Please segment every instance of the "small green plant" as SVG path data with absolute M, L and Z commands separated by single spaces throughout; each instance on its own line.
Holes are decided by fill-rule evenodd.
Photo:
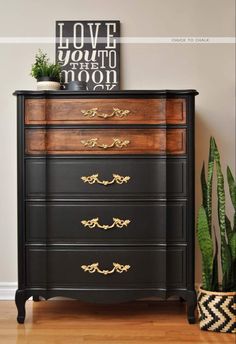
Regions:
M 39 79 L 43 77 L 47 77 L 53 80 L 53 81 L 57 81 L 60 82 L 61 68 L 60 64 L 56 64 L 50 63 L 46 53 L 44 53 L 40 50 L 39 50 L 35 57 L 35 62 L 32 66 L 31 71 L 31 76 L 38 80 Z
M 211 291 L 236 291 L 236 182 L 229 167 L 227 167 L 227 178 L 231 200 L 234 208 L 234 213 L 233 226 L 226 214 L 225 205 L 225 201 L 224 178 L 222 172 L 220 160 L 220 155 L 214 138 L 211 137 L 210 143 L 207 178 L 205 176 L 204 162 L 201 173 L 202 199 L 202 204 L 199 210 L 197 225 L 197 235 L 202 257 L 202 288 Z M 216 166 L 217 187 L 218 217 L 219 224 L 217 227 L 220 233 L 217 233 L 216 227 L 212 225 L 212 190 L 214 170 L 214 166 Z M 219 282 L 218 261 L 220 262 L 222 273 L 222 280 Z M 217 237 L 218 235 L 220 238 L 220 244 L 218 244 Z M 220 247 L 220 251 L 219 253 L 218 247 Z

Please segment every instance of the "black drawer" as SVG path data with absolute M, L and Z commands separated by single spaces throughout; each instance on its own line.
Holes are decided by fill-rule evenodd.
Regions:
M 29 247 L 27 251 L 26 259 L 27 277 L 26 283 L 28 287 L 37 287 L 90 288 L 168 288 L 186 288 L 186 247 L 171 247 L 167 249 L 158 247 L 154 248 L 117 248 L 113 249 L 105 248 L 94 249 L 58 248 L 52 248 L 47 251 L 43 248 Z
M 164 197 L 169 196 L 186 197 L 186 165 L 187 163 L 185 159 L 176 159 L 132 158 L 128 159 L 116 158 L 104 158 L 83 159 L 81 158 L 32 158 L 26 159 L 26 198 L 42 198 L 46 197 L 53 198 L 89 198 L 124 197 Z
M 143 243 L 152 244 L 156 242 L 180 242 L 186 240 L 186 202 L 181 201 L 177 202 L 137 202 L 133 203 L 129 202 L 91 202 L 87 203 L 75 202 L 58 202 L 26 202 L 26 238 L 28 242 L 41 242 L 91 244 L 145 244 Z

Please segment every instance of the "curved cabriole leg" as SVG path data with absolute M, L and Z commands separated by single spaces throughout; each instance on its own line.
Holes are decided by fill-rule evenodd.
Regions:
M 18 313 L 17 319 L 18 323 L 23 324 L 25 319 L 25 303 L 27 299 L 23 290 L 17 290 L 15 296 L 15 302 L 17 307 Z
M 40 301 L 40 297 L 37 295 L 35 296 L 33 296 L 33 301 L 35 302 L 39 302 Z
M 189 324 L 194 324 L 196 322 L 195 315 L 195 311 L 197 303 L 196 292 L 194 291 L 190 291 L 192 292 L 188 292 L 187 301 L 187 315 Z

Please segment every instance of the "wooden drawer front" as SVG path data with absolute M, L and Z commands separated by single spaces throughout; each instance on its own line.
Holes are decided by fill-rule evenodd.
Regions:
M 69 202 L 26 202 L 26 238 L 28 242 L 78 243 L 95 244 L 129 244 L 131 245 L 149 243 L 149 244 L 165 242 L 179 242 L 186 240 L 186 206 L 185 202 L 150 202 L 144 203 L 136 202 L 135 204 L 130 202 L 112 202 L 108 203 L 102 202 L 89 203 Z
M 135 123 L 140 124 L 186 124 L 186 100 L 181 98 L 179 99 L 119 99 L 108 99 L 26 99 L 25 104 L 25 123 L 28 124 L 97 124 L 105 123 L 110 124 L 120 123 L 131 124 Z
M 135 159 L 109 158 L 101 157 L 92 159 L 69 158 L 32 158 L 26 159 L 26 198 L 39 198 L 43 197 L 58 198 L 73 198 L 90 197 L 94 198 L 111 197 L 118 197 L 122 198 L 127 197 L 165 197 L 167 196 L 186 197 L 186 159 L 167 159 L 143 158 Z
M 75 154 L 162 154 L 186 154 L 186 129 L 122 129 L 46 129 L 25 129 L 25 149 L 27 154 L 35 155 L 36 154 L 62 154 L 66 155 Z
M 174 247 L 166 249 L 158 247 L 154 248 L 116 248 L 112 249 L 103 247 L 98 249 L 80 248 L 52 248 L 47 251 L 43 248 L 32 247 L 28 247 L 26 257 L 27 280 L 26 282 L 28 287 L 47 287 L 102 288 L 139 288 L 163 287 L 182 288 L 186 287 L 186 247 Z M 91 265 L 98 262 L 97 266 Z M 119 265 L 114 266 L 114 263 Z M 85 271 L 86 269 L 92 272 Z

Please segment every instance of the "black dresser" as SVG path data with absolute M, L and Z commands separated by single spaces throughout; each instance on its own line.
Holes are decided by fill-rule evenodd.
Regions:
M 193 324 L 196 299 L 194 284 L 194 99 L 198 93 L 194 90 L 162 90 L 155 91 L 81 92 L 57 91 L 16 91 L 17 101 L 18 143 L 18 289 L 15 293 L 18 312 L 17 322 L 23 323 L 25 318 L 25 302 L 31 295 L 36 302 L 41 297 L 48 299 L 59 295 L 99 303 L 115 303 L 150 297 L 165 297 L 176 296 L 186 301 L 188 321 Z

